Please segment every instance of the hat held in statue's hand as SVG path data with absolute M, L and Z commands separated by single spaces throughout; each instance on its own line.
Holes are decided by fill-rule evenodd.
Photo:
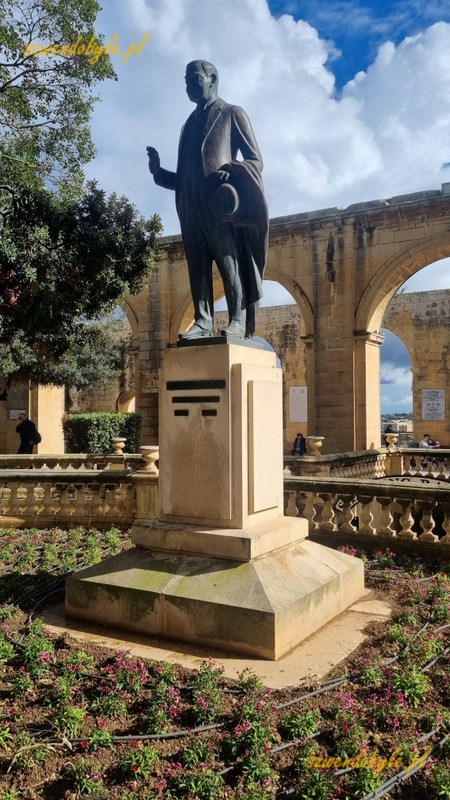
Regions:
M 240 205 L 238 192 L 234 186 L 229 182 L 225 182 L 218 185 L 211 193 L 211 205 L 214 215 L 220 220 L 224 222 L 229 222 L 236 218 Z

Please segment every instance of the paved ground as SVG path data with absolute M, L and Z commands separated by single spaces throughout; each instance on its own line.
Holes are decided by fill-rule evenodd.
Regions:
M 302 643 L 290 653 L 276 662 L 228 654 L 213 649 L 172 642 L 109 630 L 104 627 L 65 618 L 63 605 L 48 610 L 43 616 L 48 628 L 58 634 L 65 631 L 80 641 L 90 641 L 108 648 L 127 650 L 136 656 L 165 661 L 194 669 L 206 658 L 211 657 L 215 662 L 224 666 L 226 677 L 234 678 L 246 667 L 250 667 L 270 687 L 275 689 L 299 685 L 306 679 L 320 678 L 349 655 L 366 637 L 364 631 L 368 623 L 389 617 L 390 609 L 388 604 L 375 598 L 368 590 L 365 597 L 352 606 Z

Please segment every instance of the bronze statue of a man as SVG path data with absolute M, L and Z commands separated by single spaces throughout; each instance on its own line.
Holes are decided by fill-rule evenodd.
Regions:
M 149 168 L 156 184 L 175 191 L 177 208 L 188 266 L 196 323 L 180 338 L 193 339 L 211 336 L 213 329 L 213 297 L 212 260 L 216 262 L 223 282 L 229 317 L 229 325 L 221 334 L 250 339 L 255 329 L 256 310 L 262 295 L 262 284 L 267 251 L 268 217 L 261 176 L 263 163 L 249 120 L 241 107 L 230 105 L 218 97 L 218 70 L 209 62 L 198 60 L 187 64 L 185 79 L 188 98 L 197 105 L 181 130 L 176 173 L 161 168 L 158 151 L 148 146 Z M 243 160 L 236 160 L 239 151 Z

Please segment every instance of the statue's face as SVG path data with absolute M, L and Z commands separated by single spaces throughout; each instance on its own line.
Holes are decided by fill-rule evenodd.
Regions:
M 216 93 L 216 80 L 214 75 L 209 76 L 205 74 L 202 68 L 201 63 L 197 62 L 193 62 L 187 65 L 185 78 L 187 95 L 191 101 L 198 104 L 208 102 Z

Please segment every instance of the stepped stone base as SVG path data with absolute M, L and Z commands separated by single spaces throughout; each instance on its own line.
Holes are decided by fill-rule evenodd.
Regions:
M 304 538 L 304 520 L 295 520 L 299 540 L 247 561 L 234 561 L 228 558 L 159 551 L 137 546 L 95 565 L 76 572 L 66 582 L 66 613 L 71 616 L 145 634 L 201 644 L 272 660 L 277 660 L 362 596 L 364 589 L 363 562 Z
M 199 556 L 208 556 L 240 561 L 250 561 L 257 557 L 265 555 L 272 551 L 307 538 L 308 528 L 306 521 L 286 516 L 254 525 L 251 529 L 216 528 L 169 522 L 164 522 L 158 519 L 147 521 L 136 521 L 131 529 L 131 537 L 134 544 L 153 550 Z

